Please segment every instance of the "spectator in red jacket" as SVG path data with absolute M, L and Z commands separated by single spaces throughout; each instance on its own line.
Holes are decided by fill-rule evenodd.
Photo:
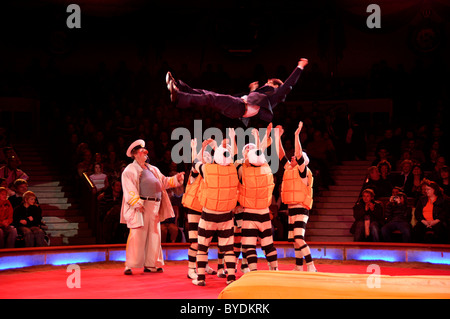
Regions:
M 17 236 L 17 232 L 16 227 L 12 226 L 13 220 L 13 209 L 11 203 L 7 199 L 7 189 L 3 187 L 0 187 L 0 249 L 5 247 L 8 248 L 14 248 L 15 242 Z

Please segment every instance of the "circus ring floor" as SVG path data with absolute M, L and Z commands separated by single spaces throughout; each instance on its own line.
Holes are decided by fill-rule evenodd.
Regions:
M 135 269 L 132 276 L 124 276 L 125 244 L 113 245 L 71 246 L 12 249 L 4 249 L 0 251 L 0 299 L 170 299 L 209 300 L 226 297 L 223 291 L 233 285 L 226 286 L 225 280 L 212 275 L 207 276 L 206 287 L 196 287 L 187 277 L 187 244 L 162 244 L 166 263 L 163 273 L 144 273 L 139 269 Z M 365 283 L 374 275 L 400 277 L 404 282 L 408 277 L 420 276 L 442 279 L 444 294 L 434 295 L 438 298 L 450 298 L 450 290 L 445 294 L 450 277 L 450 245 L 427 245 L 387 243 L 331 243 L 309 242 L 316 266 L 320 274 L 343 275 L 338 277 L 342 281 L 343 276 L 358 276 Z M 294 263 L 294 251 L 290 243 L 277 241 L 280 274 L 291 276 Z M 258 275 L 271 276 L 261 250 L 259 250 Z M 211 266 L 216 268 L 217 248 L 213 246 L 210 252 Z M 309 298 L 339 298 L 343 295 L 309 294 Z M 247 276 L 238 271 L 236 283 L 245 283 Z M 301 283 L 310 282 L 306 277 L 312 274 L 302 273 Z M 295 294 L 291 295 L 281 294 L 279 298 L 297 298 Z M 385 294 L 386 298 L 396 298 L 395 295 Z M 250 293 L 249 298 L 260 297 Z M 265 299 L 271 299 L 270 295 L 263 295 Z M 347 282 L 356 282 L 351 277 Z M 274 290 L 272 285 L 266 289 Z M 284 294 L 289 290 L 282 288 Z M 291 284 L 297 281 L 289 279 Z M 363 297 L 356 294 L 356 298 Z

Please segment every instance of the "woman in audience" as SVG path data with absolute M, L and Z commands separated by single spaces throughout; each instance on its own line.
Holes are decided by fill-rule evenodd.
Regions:
M 103 173 L 102 164 L 98 162 L 94 164 L 94 173 L 89 176 L 90 179 L 94 185 L 98 194 L 100 192 L 103 190 L 108 186 L 108 182 L 107 175 Z
M 413 235 L 414 241 L 420 243 L 431 240 L 434 243 L 445 243 L 447 235 L 446 232 L 446 220 L 449 213 L 449 204 L 448 199 L 444 197 L 442 189 L 435 181 L 427 181 L 425 188 L 426 190 L 426 196 L 421 197 L 417 203 L 415 213 L 415 217 L 417 222 L 413 230 Z M 431 234 L 431 238 L 427 235 Z

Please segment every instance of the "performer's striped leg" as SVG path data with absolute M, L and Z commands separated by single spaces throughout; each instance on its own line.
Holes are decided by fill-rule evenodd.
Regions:
M 196 272 L 197 250 L 198 252 L 198 243 L 191 243 L 191 244 L 188 250 L 188 277 L 191 279 L 196 279 L 197 277 Z
M 198 226 L 201 215 L 201 213 L 193 210 L 188 210 L 188 229 L 189 241 L 191 244 L 188 251 L 188 277 L 192 279 L 197 279 L 196 268 L 196 259 L 198 248 Z
M 236 262 L 236 258 L 234 254 L 234 233 L 233 222 L 231 219 L 230 221 L 221 223 L 222 225 L 219 226 L 218 237 L 218 243 L 219 251 L 223 253 L 226 267 L 228 272 L 227 277 L 227 284 L 235 280 L 236 280 L 235 273 Z
M 259 236 L 261 240 L 261 247 L 263 251 L 270 266 L 270 270 L 277 270 L 278 268 L 277 252 L 274 246 L 273 242 L 272 225 L 270 220 L 270 216 L 267 212 L 267 220 L 263 222 L 258 225 L 260 228 L 260 232 Z
M 205 276 L 205 269 L 208 262 L 208 249 L 215 231 L 214 228 L 215 224 L 211 222 L 203 220 L 203 214 L 200 220 L 198 230 L 198 249 L 196 261 L 197 261 L 197 273 L 198 275 L 197 282 L 203 282 L 204 286 Z
M 289 240 L 294 241 L 294 245 L 296 260 L 296 270 L 302 270 L 303 262 L 303 257 L 305 260 L 309 271 L 316 271 L 312 258 L 309 246 L 307 244 L 304 239 L 306 225 L 309 217 L 309 211 L 303 208 L 295 208 L 293 209 L 289 209 L 289 224 L 290 228 L 289 235 Z

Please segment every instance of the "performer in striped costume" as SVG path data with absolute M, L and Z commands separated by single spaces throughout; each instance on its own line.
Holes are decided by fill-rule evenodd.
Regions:
M 300 122 L 295 134 L 295 155 L 286 163 L 283 178 L 281 190 L 282 201 L 288 205 L 289 218 L 289 241 L 293 241 L 295 250 L 296 264 L 294 270 L 303 271 L 303 258 L 305 259 L 307 267 L 307 271 L 313 272 L 317 271 L 314 264 L 309 247 L 305 241 L 305 230 L 309 215 L 309 211 L 312 207 L 313 201 L 312 187 L 313 183 L 313 177 L 311 172 L 307 166 L 310 163 L 306 153 L 302 151 L 302 147 L 300 141 L 300 132 L 303 126 L 303 122 Z M 281 144 L 281 140 L 278 140 L 279 146 L 279 154 L 280 158 L 285 156 L 283 148 Z
M 241 182 L 239 186 L 239 202 L 244 208 L 242 227 L 242 248 L 245 256 L 248 262 L 249 269 L 253 271 L 257 270 L 257 259 L 256 248 L 258 236 L 260 239 L 261 247 L 265 254 L 271 270 L 278 270 L 277 251 L 273 244 L 272 227 L 270 216 L 269 207 L 272 201 L 272 196 L 274 185 L 272 172 L 265 158 L 263 151 L 267 146 L 267 139 L 271 129 L 271 123 L 264 139 L 264 147 L 260 147 L 258 130 L 254 129 L 252 132 L 256 140 L 256 144 L 247 144 L 244 148 L 243 152 L 244 156 L 244 162 L 239 168 L 238 173 Z
M 236 169 L 232 162 L 235 152 L 235 135 L 234 130 L 230 129 L 231 145 L 226 145 L 226 141 L 214 151 L 214 163 L 210 164 L 202 164 L 198 159 L 194 160 L 194 167 L 201 175 L 203 179 L 202 187 L 200 195 L 200 202 L 203 208 L 202 214 L 198 226 L 198 248 L 197 257 L 198 277 L 192 281 L 194 285 L 205 286 L 205 270 L 208 260 L 208 249 L 213 236 L 217 233 L 218 239 L 218 248 L 219 252 L 223 253 L 226 266 L 228 272 L 227 277 L 227 284 L 236 280 L 235 273 L 235 266 L 236 260 L 233 249 L 234 239 L 234 230 L 232 210 L 236 207 L 237 199 L 238 183 L 239 183 Z M 208 144 L 212 143 L 212 138 L 203 142 L 202 152 Z
M 202 207 L 199 201 L 199 194 L 201 190 L 202 176 L 192 167 L 191 171 L 182 200 L 182 204 L 188 209 L 187 215 L 188 221 L 188 234 L 190 245 L 188 252 L 188 272 L 187 277 L 191 279 L 197 279 L 196 266 L 196 259 L 198 248 L 198 225 L 201 217 Z M 210 153 L 206 151 L 203 152 L 203 158 L 201 158 L 202 153 L 196 154 L 197 139 L 191 140 L 192 158 L 192 162 L 196 159 L 202 159 L 203 163 L 212 163 L 212 158 Z M 206 267 L 206 273 L 213 275 L 218 273 L 208 265 Z

